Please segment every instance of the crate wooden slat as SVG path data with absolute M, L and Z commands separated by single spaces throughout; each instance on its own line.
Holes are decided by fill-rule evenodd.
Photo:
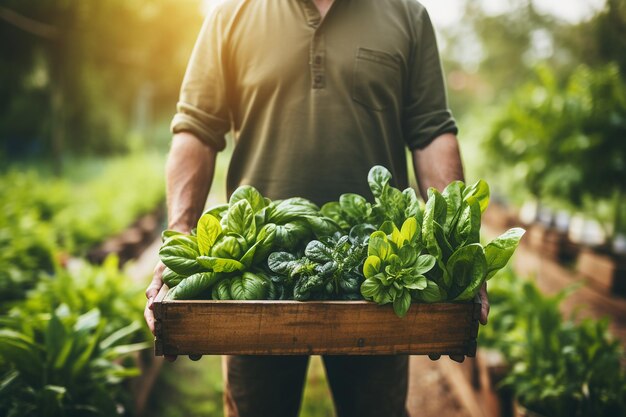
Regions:
M 248 301 L 170 300 L 164 299 L 168 288 L 164 287 L 154 302 L 155 326 L 155 355 L 227 354 L 250 355 L 369 355 L 410 354 L 475 355 L 480 302 L 423 304 L 412 304 L 406 317 L 398 318 L 390 305 L 381 306 L 365 301 Z

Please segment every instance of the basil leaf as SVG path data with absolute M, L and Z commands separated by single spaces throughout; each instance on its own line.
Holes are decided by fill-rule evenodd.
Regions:
M 269 282 L 262 277 L 250 272 L 246 272 L 239 276 L 232 278 L 230 286 L 230 294 L 234 300 L 264 300 L 269 291 Z
M 265 260 L 272 249 L 274 245 L 274 241 L 276 238 L 276 224 L 270 223 L 262 227 L 259 233 L 256 237 L 256 242 L 254 246 L 256 246 L 251 263 L 253 266 Z M 244 259 L 250 250 L 248 250 L 241 260 L 242 263 L 244 263 Z
M 230 292 L 231 279 L 223 279 L 217 283 L 213 288 L 211 296 L 213 300 L 232 300 L 232 296 Z
M 201 272 L 190 276 L 179 283 L 169 294 L 170 298 L 174 300 L 188 299 L 192 299 L 200 295 L 218 281 L 220 277 L 219 275 L 211 272 Z
M 221 236 L 211 249 L 211 256 L 220 258 L 241 259 L 247 248 L 247 243 L 243 237 L 234 233 L 230 233 Z
M 205 214 L 198 220 L 197 233 L 197 237 L 198 247 L 200 255 L 209 255 L 211 248 L 215 243 L 222 231 L 219 220 L 211 214 Z
M 179 284 L 182 280 L 186 278 L 186 276 L 178 274 L 173 271 L 168 267 L 166 267 L 163 272 L 162 275 L 162 279 L 165 284 L 170 288 L 172 288 Z
M 240 201 L 244 200 L 248 202 L 253 212 L 256 213 L 260 211 L 266 207 L 266 202 L 262 195 L 258 191 L 257 189 L 249 185 L 244 185 L 237 188 L 230 197 L 229 204 L 231 207 Z
M 228 204 L 221 204 L 212 207 L 207 210 L 203 213 L 203 215 L 207 214 L 211 214 L 212 215 L 219 220 L 221 220 L 226 214 L 228 210 L 229 206 Z
M 197 262 L 202 266 L 215 272 L 229 272 L 240 271 L 246 268 L 241 262 L 231 259 L 214 257 L 206 256 L 197 256 Z
M 230 206 L 226 216 L 227 220 L 227 228 L 229 232 L 232 232 L 242 236 L 248 244 L 253 244 L 256 236 L 256 227 L 253 209 L 252 208 L 247 200 L 240 200 L 231 206 Z
M 186 245 L 166 245 L 164 244 L 159 251 L 159 255 L 162 262 L 173 271 L 180 275 L 187 276 L 201 271 L 202 269 L 196 260 L 196 258 L 199 254 L 195 249 Z M 176 236 L 170 239 L 176 238 Z

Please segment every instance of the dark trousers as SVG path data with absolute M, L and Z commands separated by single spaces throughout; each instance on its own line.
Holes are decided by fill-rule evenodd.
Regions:
M 309 360 L 309 356 L 225 356 L 224 381 L 225 385 L 224 402 L 227 417 L 296 417 L 299 411 L 305 378 Z M 337 417 L 408 417 L 405 405 L 408 386 L 408 355 L 396 356 L 324 356 L 323 360 L 335 406 Z

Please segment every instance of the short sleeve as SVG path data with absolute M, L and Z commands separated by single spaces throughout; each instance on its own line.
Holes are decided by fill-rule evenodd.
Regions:
M 422 7 L 417 17 L 416 30 L 408 76 L 408 88 L 403 111 L 403 130 L 406 143 L 411 150 L 424 147 L 441 134 L 458 132 L 457 125 L 447 104 L 446 89 L 440 58 L 433 26 L 426 10 Z
M 206 19 L 200 32 L 187 67 L 183 81 L 176 113 L 171 124 L 171 131 L 175 133 L 187 131 L 192 133 L 208 145 L 218 151 L 225 149 L 225 135 L 230 129 L 231 124 L 226 92 L 227 87 L 225 73 L 224 45 L 222 28 L 219 9 L 217 7 Z

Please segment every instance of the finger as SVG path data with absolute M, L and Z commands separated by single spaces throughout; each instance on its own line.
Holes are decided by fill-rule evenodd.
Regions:
M 202 355 L 198 354 L 190 354 L 192 355 L 188 355 L 189 359 L 193 361 L 197 361 L 201 359 Z
M 169 361 L 167 362 L 172 362 L 176 361 L 177 357 L 176 355 L 164 355 L 165 360 Z
M 155 335 L 154 320 L 154 315 L 148 304 L 147 304 L 144 310 L 144 317 L 147 324 L 152 334 Z
M 463 355 L 451 355 L 448 357 L 454 361 L 460 363 L 464 362 L 465 358 L 465 356 Z
M 490 308 L 489 299 L 488 300 L 487 286 L 485 282 L 480 290 L 481 305 L 481 309 L 479 321 L 482 325 L 486 325 L 488 322 L 488 316 Z
M 431 360 L 435 361 L 440 359 L 441 355 L 437 354 L 429 354 L 428 356 Z

